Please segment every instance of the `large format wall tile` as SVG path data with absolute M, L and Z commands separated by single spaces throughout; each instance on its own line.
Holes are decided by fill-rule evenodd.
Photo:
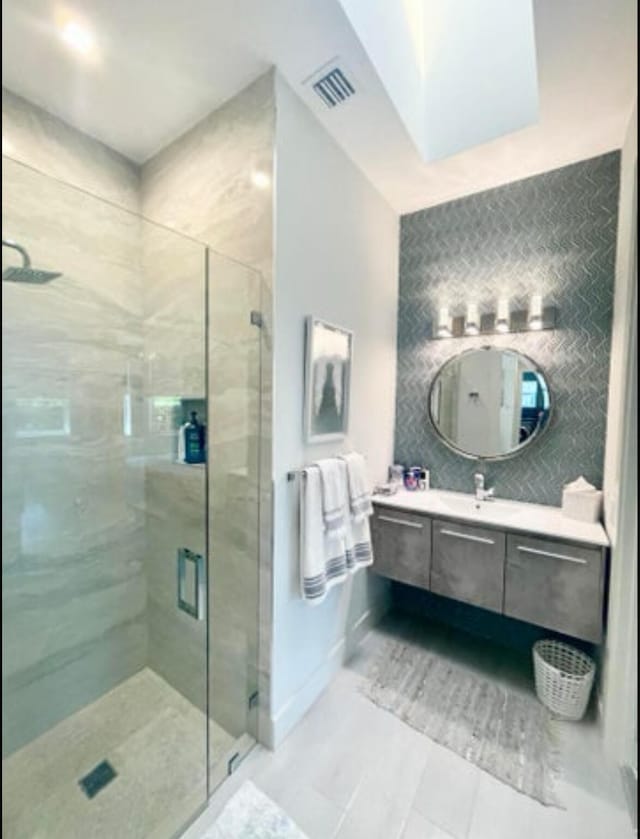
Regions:
M 398 332 L 398 369 L 395 450 L 397 463 L 425 463 L 431 470 L 432 486 L 469 493 L 476 464 L 445 448 L 429 424 L 427 406 L 429 387 L 439 367 L 451 356 L 475 346 L 490 345 L 513 348 L 527 354 L 546 371 L 552 392 L 554 412 L 548 432 L 514 459 L 488 464 L 488 478 L 499 496 L 540 503 L 559 504 L 563 484 L 581 474 L 598 486 L 602 484 L 606 420 L 620 158 L 616 152 L 403 217 L 401 223 L 400 289 Z M 493 312 L 498 297 L 509 296 L 513 308 L 526 308 L 531 293 L 543 293 L 546 304 L 559 307 L 559 319 L 555 331 L 432 341 L 439 306 L 448 305 L 455 314 L 463 314 L 467 300 Z
M 59 119 L 3 87 L 2 96 L 3 146 L 11 157 L 59 180 L 77 187 L 133 211 L 139 210 L 140 194 L 139 168 L 126 158 L 98 141 L 78 131 Z
M 178 610 L 176 602 L 176 553 L 179 546 L 205 552 L 205 471 L 176 465 L 176 428 L 154 420 L 155 402 L 205 397 L 208 364 L 209 388 L 211 636 L 213 712 L 237 735 L 247 730 L 247 698 L 257 688 L 258 542 L 266 563 L 269 559 L 269 525 L 270 491 L 272 195 L 274 108 L 273 74 L 269 72 L 145 165 L 142 194 L 139 167 L 6 90 L 2 106 L 12 156 L 34 169 L 6 162 L 17 180 L 5 183 L 6 230 L 28 246 L 36 266 L 64 271 L 61 280 L 43 288 L 10 287 L 6 291 L 12 317 L 6 332 L 13 372 L 5 379 L 8 462 L 4 539 L 11 576 L 5 588 L 7 615 L 24 636 L 10 645 L 6 673 L 12 726 L 19 732 L 10 749 L 20 745 L 148 663 L 194 703 L 204 707 L 207 642 L 204 625 Z M 17 443 L 15 433 L 28 408 L 70 426 L 69 436 Z M 208 313 L 206 303 L 204 242 L 234 258 L 210 252 Z M 248 322 L 252 310 L 261 309 L 266 326 L 262 332 Z M 113 205 L 138 210 L 166 227 L 154 225 Z M 268 658 L 263 658 L 263 697 L 268 696 Z M 254 173 L 267 175 L 266 188 L 255 185 Z M 56 702 L 42 703 L 50 687 L 56 691 Z M 210 356 L 206 359 L 205 323 L 208 316 Z M 3 254 L 13 265 L 16 254 Z M 25 507 L 25 494 L 36 500 Z
M 274 122 L 275 118 L 273 73 L 269 71 L 148 161 L 142 169 L 142 205 L 145 216 L 207 243 L 220 253 L 270 274 L 271 268 L 272 237 L 270 183 L 272 172 Z M 253 176 L 259 172 L 268 179 L 264 188 L 256 187 Z
M 142 352 L 142 307 L 138 217 L 14 161 L 3 160 L 3 229 L 29 249 L 35 265 L 60 271 L 63 275 L 45 286 L 3 282 L 3 625 L 4 749 L 12 751 L 140 669 L 146 662 L 146 592 L 142 564 L 144 555 L 143 480 L 132 479 L 126 464 L 134 446 L 124 427 L 124 401 L 141 402 L 141 378 L 133 376 Z M 3 248 L 3 266 L 15 263 L 15 256 Z
M 209 557 L 211 711 L 216 721 L 237 736 L 247 730 L 247 699 L 258 688 L 258 559 L 269 562 L 268 518 L 261 513 L 270 507 L 270 436 L 271 350 L 270 346 L 272 251 L 272 177 L 275 111 L 273 73 L 267 73 L 149 161 L 142 169 L 143 215 L 209 244 L 208 333 Z M 193 397 L 198 395 L 198 342 L 193 340 L 201 328 L 204 306 L 195 299 L 196 288 L 174 257 L 165 258 L 154 245 L 145 256 L 147 284 L 145 337 L 155 389 Z M 198 692 L 192 684 L 179 681 L 178 657 L 159 621 L 150 620 L 150 660 L 172 685 L 189 697 Z M 186 531 L 181 508 L 166 506 L 166 549 L 177 550 L 176 537 Z M 150 608 L 175 624 L 169 590 L 150 595 Z M 147 564 L 150 592 L 154 592 L 159 569 L 150 549 Z M 266 328 L 261 331 L 250 323 L 251 310 L 261 310 Z M 257 171 L 267 176 L 266 188 L 257 187 L 252 178 Z M 265 658 L 262 697 L 268 699 L 267 659 Z M 270 588 L 269 574 L 264 575 L 263 584 Z M 182 662 L 183 678 L 188 670 Z

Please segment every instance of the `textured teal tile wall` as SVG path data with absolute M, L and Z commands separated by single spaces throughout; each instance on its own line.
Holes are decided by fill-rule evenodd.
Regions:
M 430 425 L 427 412 L 428 391 L 435 372 L 449 357 L 477 345 L 512 347 L 532 357 L 545 370 L 551 386 L 555 411 L 548 433 L 513 459 L 487 464 L 488 481 L 502 497 L 559 505 L 563 484 L 581 474 L 600 487 L 603 473 L 618 204 L 620 154 L 612 153 L 405 216 L 401 219 L 400 290 L 398 333 L 398 372 L 395 451 L 396 462 L 430 466 L 433 487 L 470 492 L 476 463 L 453 453 L 440 442 Z M 466 301 L 475 300 L 483 310 L 494 311 L 498 296 L 509 296 L 514 308 L 526 308 L 528 296 L 535 292 L 544 294 L 546 304 L 559 307 L 558 329 L 547 332 L 436 341 L 430 340 L 439 306 L 449 304 L 454 314 L 463 314 Z

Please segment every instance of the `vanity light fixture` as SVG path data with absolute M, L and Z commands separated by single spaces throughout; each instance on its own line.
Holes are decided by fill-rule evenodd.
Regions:
M 530 299 L 528 308 L 512 308 L 513 301 L 506 297 L 499 298 L 494 311 L 489 311 L 485 302 L 481 305 L 485 312 L 480 313 L 481 304 L 476 303 L 466 303 L 465 314 L 459 313 L 447 305 L 440 306 L 433 315 L 432 321 L 433 325 L 432 338 L 436 340 L 480 336 L 515 334 L 525 332 L 556 329 L 558 311 L 555 306 L 545 306 L 543 295 L 533 295 Z
M 449 313 L 448 307 L 443 307 L 439 310 L 437 334 L 439 338 L 448 338 L 452 337 L 452 319 Z
M 474 303 L 468 303 L 467 306 L 466 316 L 464 334 L 470 336 L 475 336 L 480 334 L 480 320 L 478 306 Z
M 543 300 L 542 295 L 536 294 L 531 297 L 528 316 L 528 325 L 530 330 L 541 330 L 543 327 Z
M 497 311 L 495 323 L 495 332 L 503 334 L 510 332 L 510 319 L 509 300 L 505 298 L 498 299 Z

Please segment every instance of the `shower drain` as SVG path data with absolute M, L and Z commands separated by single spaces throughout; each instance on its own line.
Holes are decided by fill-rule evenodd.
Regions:
M 80 779 L 78 783 L 88 798 L 92 798 L 96 795 L 117 776 L 116 772 L 108 761 L 104 760 L 97 765 L 86 775 Z

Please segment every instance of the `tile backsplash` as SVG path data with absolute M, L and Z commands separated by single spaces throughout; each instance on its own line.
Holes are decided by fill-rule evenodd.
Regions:
M 598 486 L 602 485 L 606 422 L 618 205 L 620 154 L 615 152 L 405 216 L 401 219 L 400 290 L 398 321 L 398 371 L 395 442 L 395 462 L 428 465 L 433 487 L 470 492 L 477 463 L 454 453 L 439 440 L 428 420 L 428 391 L 435 373 L 449 357 L 475 346 L 511 347 L 531 357 L 546 372 L 552 393 L 553 415 L 547 434 L 510 460 L 486 463 L 488 481 L 498 496 L 539 503 L 560 504 L 562 485 L 581 474 Z M 467 301 L 477 302 L 482 310 L 493 311 L 498 297 L 509 297 L 513 308 L 526 308 L 531 293 L 543 293 L 546 305 L 558 306 L 557 328 L 551 331 L 431 341 L 439 306 L 448 305 L 454 314 L 463 313 Z

